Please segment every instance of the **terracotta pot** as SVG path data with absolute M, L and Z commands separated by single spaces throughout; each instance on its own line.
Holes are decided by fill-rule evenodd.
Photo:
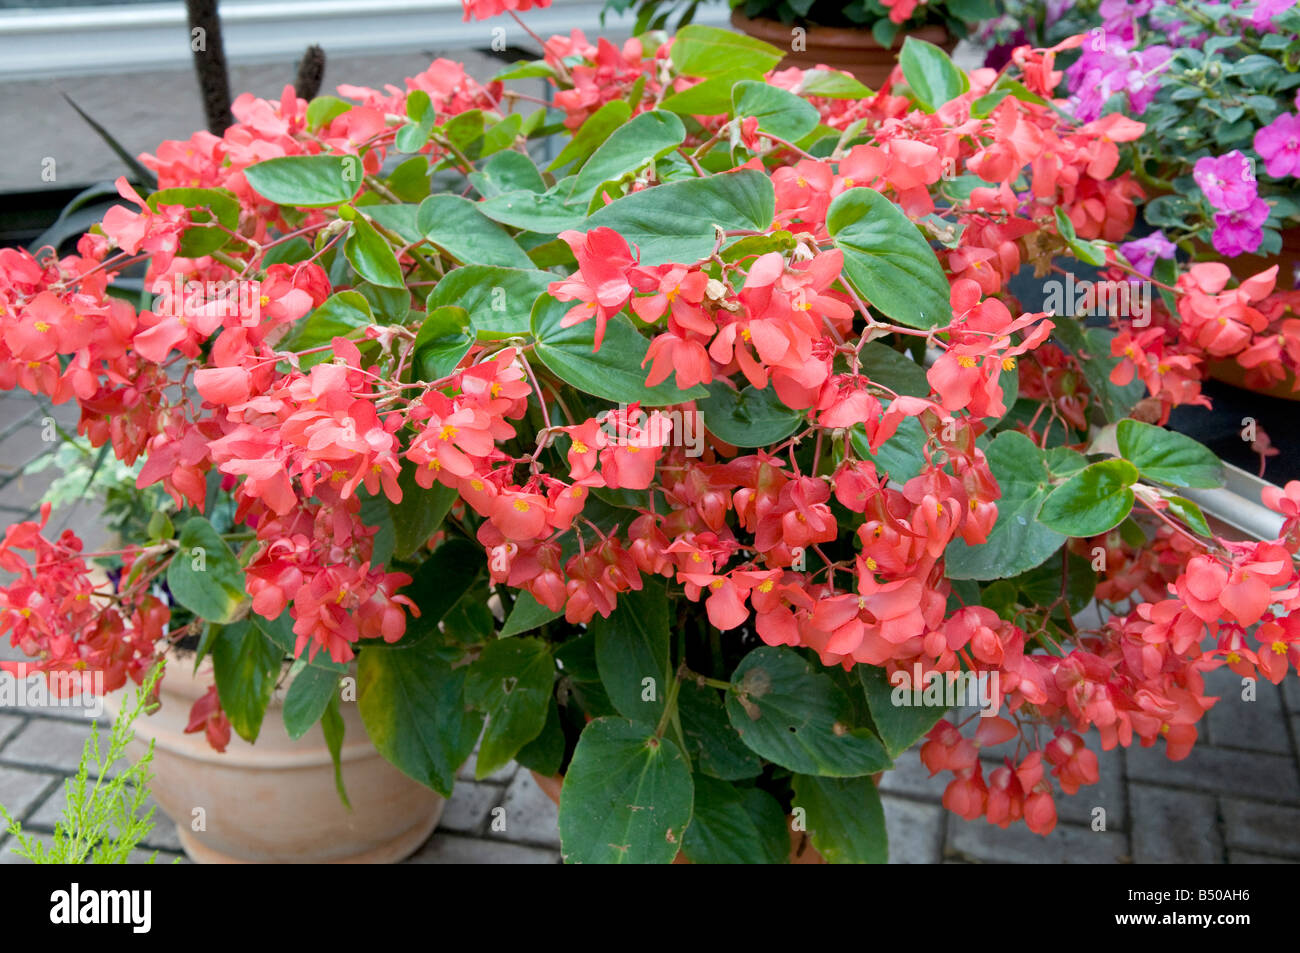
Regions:
M 806 69 L 824 66 L 847 71 L 873 91 L 879 90 L 888 80 L 906 36 L 910 35 L 934 44 L 951 53 L 958 41 L 942 25 L 930 25 L 897 35 L 892 46 L 887 48 L 877 42 L 869 29 L 817 26 L 806 27 L 805 49 L 788 53 L 780 63 L 781 68 L 798 67 Z M 748 18 L 739 9 L 731 13 L 731 23 L 738 30 L 782 49 L 790 49 L 793 27 L 771 18 Z
M 812 845 L 807 833 L 790 829 L 791 847 L 789 861 L 793 864 L 826 864 L 825 860 Z M 560 775 L 545 777 L 532 770 L 531 775 L 539 787 L 558 807 L 560 802 L 560 795 L 564 778 Z M 690 862 L 680 850 L 673 864 L 689 864 Z
M 170 660 L 160 690 L 161 709 L 136 721 L 132 755 L 138 758 L 151 738 L 154 742 L 152 795 L 175 823 L 181 842 L 192 861 L 203 863 L 392 863 L 410 855 L 430 836 L 441 814 L 445 800 L 385 761 L 369 741 L 355 703 L 344 702 L 340 707 L 345 726 L 341 771 L 353 810 L 344 807 L 336 790 L 332 760 L 319 724 L 297 741 L 290 738 L 283 724 L 283 688 L 279 689 L 268 708 L 255 746 L 234 735 L 224 754 L 210 748 L 203 733 L 184 734 L 191 704 L 212 685 L 211 663 L 205 662 L 195 677 L 191 658 Z M 121 693 L 106 700 L 109 714 L 114 716 L 124 697 Z M 194 832 L 195 808 L 202 808 L 205 830 Z

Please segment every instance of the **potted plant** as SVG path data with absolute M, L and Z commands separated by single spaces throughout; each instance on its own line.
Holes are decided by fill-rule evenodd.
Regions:
M 739 31 L 787 51 L 781 65 L 809 69 L 821 66 L 849 72 L 873 91 L 881 88 L 888 82 L 905 37 L 912 36 L 951 51 L 974 27 L 998 14 L 997 6 L 987 0 L 859 0 L 847 3 L 832 0 L 730 0 L 732 23 Z M 700 0 L 606 0 L 603 12 L 636 11 L 635 32 L 666 27 L 675 19 L 679 27 L 691 22 Z
M 1093 17 L 1083 41 L 1061 55 L 1074 59 L 1064 71 L 1070 111 L 1084 121 L 1109 113 L 1141 119 L 1145 133 L 1126 146 L 1124 162 L 1149 191 L 1142 212 L 1148 227 L 1120 248 L 1140 274 L 1165 288 L 1165 300 L 1156 304 L 1156 325 L 1169 331 L 1150 330 L 1145 340 L 1154 349 L 1193 362 L 1198 373 L 1270 395 L 1297 398 L 1294 290 L 1300 257 L 1300 211 L 1294 186 L 1300 160 L 1295 141 L 1300 132 L 1295 36 L 1300 17 L 1293 5 L 1262 2 L 1233 5 L 1184 1 L 1153 6 L 1104 5 L 1098 10 L 1080 7 L 1067 24 L 1077 29 L 1081 10 Z M 1225 291 L 1231 277 L 1251 291 L 1242 299 L 1251 309 L 1246 321 L 1219 326 L 1219 314 L 1196 314 L 1186 306 L 1176 307 L 1167 290 L 1176 282 L 1175 253 L 1194 262 L 1223 262 L 1228 269 L 1199 268 L 1202 286 Z M 1267 290 L 1251 277 L 1278 268 Z M 1020 17 L 1061 29 L 1041 12 Z
M 883 861 L 888 848 L 873 777 L 924 735 L 924 763 L 952 775 L 944 803 L 962 817 L 1052 831 L 1056 797 L 1099 779 L 1083 735 L 1095 728 L 1104 746 L 1164 743 L 1171 758 L 1185 757 L 1208 707 L 1200 673 L 1223 664 L 1277 681 L 1300 659 L 1291 629 L 1298 484 L 1263 500 L 1288 518 L 1282 538 L 1244 545 L 1217 539 L 1183 489 L 1214 485 L 1219 461 L 1196 442 L 1144 420 L 1160 388 L 1115 381 L 1114 334 L 1065 314 L 1022 313 L 1006 284 L 1023 264 L 1117 257 L 1140 194 L 1115 145 L 1141 134 L 1141 123 L 1070 121 L 1051 102 L 1054 51 L 1022 49 L 1015 70 L 966 76 L 939 48 L 912 40 L 902 58 L 908 96 L 856 97 L 852 86 L 777 68 L 781 50 L 694 25 L 667 41 L 645 36 L 619 50 L 573 37 L 547 40 L 545 58 L 481 87 L 443 61 L 398 89 L 340 88 L 340 97 L 235 101 L 236 124 L 219 140 L 202 133 L 146 157 L 160 188 L 113 211 L 66 258 L 0 251 L 0 383 L 81 403 L 81 430 L 170 494 L 173 510 L 142 539 L 123 541 L 119 579 L 95 586 L 76 537 L 46 538 L 41 520 L 9 527 L 0 564 L 18 578 L 0 592 L 0 624 L 47 672 L 108 670 L 115 688 L 190 635 L 213 664 L 217 689 L 198 699 L 189 725 L 214 740 L 264 718 L 288 655 L 301 725 L 349 704 L 343 668 L 355 665 L 356 708 L 370 743 L 407 777 L 445 795 L 476 742 L 480 778 L 515 758 L 543 777 L 558 777 L 563 855 L 572 862 L 784 861 L 806 844 L 830 862 Z M 107 294 L 114 277 L 140 262 L 157 297 L 147 309 Z M 544 76 L 556 85 L 554 110 L 502 85 L 511 76 Z M 526 141 L 554 133 L 564 148 L 540 169 Z M 1204 284 L 1192 273 L 1169 293 L 1201 307 Z M 1107 615 L 1091 625 L 1078 614 L 1094 598 Z

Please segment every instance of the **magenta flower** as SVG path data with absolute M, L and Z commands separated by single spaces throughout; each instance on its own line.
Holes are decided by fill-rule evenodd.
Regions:
M 1258 130 L 1254 138 L 1254 147 L 1264 161 L 1268 174 L 1275 178 L 1300 175 L 1300 115 L 1283 114 L 1270 124 Z
M 1195 163 L 1193 177 L 1212 206 L 1223 212 L 1241 211 L 1247 209 L 1257 198 L 1257 185 L 1251 163 L 1238 149 L 1218 157 L 1203 157 Z
M 1252 12 L 1251 21 L 1252 25 L 1258 30 L 1272 32 L 1272 20 L 1295 5 L 1296 0 L 1258 0 Z
M 1244 209 L 1217 213 L 1214 217 L 1215 229 L 1212 235 L 1212 242 L 1216 252 L 1231 257 L 1252 252 L 1259 248 L 1263 238 L 1262 226 L 1270 214 L 1270 209 L 1266 202 L 1257 198 Z
M 1085 41 L 1082 55 L 1067 71 L 1074 114 L 1080 120 L 1088 122 L 1098 119 L 1107 100 L 1116 93 L 1127 92 L 1129 113 L 1139 116 L 1153 100 L 1159 91 L 1158 75 L 1165 70 L 1173 52 L 1168 46 L 1160 45 L 1141 50 L 1130 50 L 1120 35 L 1106 30 L 1104 34 L 1104 49 L 1095 49 L 1092 34 Z
M 1158 230 L 1143 238 L 1121 244 L 1119 250 L 1138 272 L 1150 277 L 1157 259 L 1173 259 L 1177 247 L 1167 240 L 1162 230 Z

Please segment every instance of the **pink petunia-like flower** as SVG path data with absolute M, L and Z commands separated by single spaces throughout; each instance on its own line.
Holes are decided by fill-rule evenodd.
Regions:
M 1214 217 L 1215 229 L 1212 235 L 1213 246 L 1219 253 L 1231 257 L 1257 250 L 1263 239 L 1262 227 L 1270 213 L 1269 206 L 1263 200 L 1255 199 L 1253 203 L 1245 209 L 1217 213 Z
M 1270 124 L 1258 130 L 1254 138 L 1254 147 L 1264 161 L 1269 176 L 1276 178 L 1300 175 L 1300 114 L 1282 114 Z
M 1238 149 L 1218 157 L 1204 156 L 1195 163 L 1193 177 L 1212 206 L 1223 212 L 1241 211 L 1250 207 L 1257 194 L 1257 185 L 1252 164 Z

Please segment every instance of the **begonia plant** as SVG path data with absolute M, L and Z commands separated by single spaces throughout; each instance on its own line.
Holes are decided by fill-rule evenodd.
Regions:
M 929 770 L 951 774 L 943 803 L 963 818 L 1052 832 L 1059 799 L 1097 781 L 1099 747 L 1156 745 L 1185 758 L 1211 705 L 1202 673 L 1219 666 L 1278 682 L 1300 661 L 1295 553 L 1300 544 L 1300 483 L 1263 500 L 1287 518 L 1280 540 L 1220 539 L 1184 489 L 1216 485 L 1219 461 L 1200 444 L 1156 424 L 1175 369 L 1154 366 L 1118 383 L 1113 330 L 1020 308 L 1007 283 L 1027 265 L 1047 274 L 1080 256 L 1123 267 L 1114 246 L 1130 232 L 1142 187 L 1116 165 L 1143 125 L 1115 114 L 1080 123 L 1058 108 L 1055 51 L 1019 48 L 1007 69 L 961 72 L 938 47 L 908 41 L 901 85 L 871 94 L 843 73 L 775 69 L 782 51 L 727 31 L 693 26 L 616 45 L 575 35 L 546 40 L 544 59 L 504 72 L 554 84 L 553 106 L 496 81 L 481 85 L 448 60 L 383 91 L 349 86 L 315 100 L 238 98 L 228 132 L 165 143 L 143 160 L 159 177 L 150 196 L 119 184 L 124 200 L 68 254 L 0 250 L 0 384 L 81 406 L 80 432 L 169 494 L 168 510 L 113 553 L 87 553 L 75 534 L 45 535 L 49 512 L 6 530 L 0 564 L 17 578 L 0 592 L 0 624 L 43 672 L 105 672 L 108 690 L 144 677 L 158 656 L 212 657 L 216 683 L 190 719 L 220 749 L 234 731 L 251 742 L 287 660 L 295 660 L 285 717 L 336 733 L 339 678 L 352 677 L 370 741 L 402 771 L 446 795 L 476 742 L 479 778 L 516 759 L 542 777 L 559 776 L 562 853 L 572 862 L 784 862 L 798 832 L 828 861 L 883 861 L 888 850 L 874 778 L 917 741 Z M 1232 288 L 1194 270 L 1168 286 L 1178 306 L 1235 321 L 1268 288 L 1270 274 Z M 129 267 L 147 268 L 143 307 L 112 292 Z M 106 582 L 91 565 L 100 556 L 117 560 Z

